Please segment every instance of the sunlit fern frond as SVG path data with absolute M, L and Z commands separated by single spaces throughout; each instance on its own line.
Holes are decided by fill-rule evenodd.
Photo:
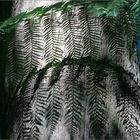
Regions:
M 95 16 L 89 14 L 87 18 L 88 24 L 90 28 L 91 45 L 91 54 L 90 54 L 93 58 L 98 60 L 99 58 L 100 60 L 100 53 L 102 46 L 101 48 L 102 40 L 101 41 L 102 34 L 102 30 L 101 32 L 102 28 L 101 21 L 100 17 L 95 17 L 97 16 L 93 17 Z
M 33 70 L 31 69 L 38 67 L 40 62 L 39 60 L 41 60 L 43 55 L 42 54 L 42 47 L 43 47 L 41 30 L 39 24 L 39 20 L 37 19 L 33 19 L 35 20 L 30 20 L 24 21 L 22 28 L 23 28 L 23 39 L 21 43 L 22 43 L 23 49 L 21 50 L 23 55 L 24 56 L 20 58 L 24 58 L 24 62 L 22 63 L 24 72 L 24 77 L 27 77 L 25 76 Z M 32 118 L 34 118 L 33 115 L 34 115 L 32 112 L 32 107 L 31 103 L 34 83 L 32 80 L 26 81 L 28 83 L 23 83 L 26 84 L 21 86 L 28 86 L 26 87 L 22 87 L 23 90 L 22 91 L 21 95 L 20 95 L 22 99 L 21 102 L 22 106 L 20 112 L 22 112 L 21 122 L 22 124 L 22 129 L 20 133 L 20 136 L 28 139 L 31 137 L 35 137 L 35 138 L 39 137 L 39 131 L 37 127 L 35 127 L 36 125 Z M 38 134 L 35 136 L 36 132 Z M 23 94 L 25 95 L 22 95 Z
M 52 30 L 53 35 L 54 37 L 54 41 L 53 39 L 54 46 L 53 50 L 54 60 L 56 60 L 56 62 L 62 61 L 64 50 L 64 35 L 62 27 L 62 23 L 63 17 L 62 12 L 57 12 L 53 14 Z
M 64 14 L 63 16 L 64 16 L 62 24 L 65 37 L 65 47 L 64 50 L 66 58 L 67 56 L 72 54 L 73 52 L 74 42 L 73 33 L 71 29 L 70 23 L 69 19 L 70 21 L 69 17 L 70 18 L 68 14 Z
M 41 29 L 40 24 L 40 20 L 38 19 L 31 19 L 33 20 L 28 20 L 24 22 L 24 50 L 23 54 L 24 52 L 24 59 L 25 57 L 24 63 L 25 65 L 24 70 L 25 68 L 25 73 L 26 73 L 30 72 L 33 68 L 38 67 L 39 67 L 40 61 L 42 60 L 43 56 L 43 43 Z
M 61 21 L 62 23 L 61 19 L 62 20 L 61 12 L 55 13 L 51 12 L 53 13 L 49 16 L 45 16 L 43 20 L 43 26 L 44 30 L 43 28 L 44 42 L 45 54 L 44 56 L 46 63 L 49 63 L 54 60 L 58 62 L 58 61 L 62 60 L 64 47 L 63 31 L 61 27 Z
M 53 48 L 53 39 L 51 30 L 52 30 L 51 26 L 51 22 L 52 20 L 51 16 L 45 16 L 44 18 L 43 16 L 42 27 L 43 29 L 44 47 L 45 52 L 44 57 L 45 61 L 47 64 L 53 61 L 53 50 L 52 52 Z
M 72 55 L 73 58 L 78 58 L 83 54 L 83 50 L 82 39 L 81 41 L 82 33 L 81 35 L 82 31 L 80 27 L 79 28 L 80 23 L 78 13 L 75 12 L 78 10 L 78 7 L 75 7 L 72 11 L 68 13 L 64 13 L 64 20 L 62 24 L 63 24 L 63 28 L 65 36 L 65 50 L 64 48 L 66 55 L 66 56 L 71 55 Z
M 89 15 L 88 17 L 87 10 L 85 7 L 81 7 L 79 10 L 78 15 L 79 15 L 80 27 L 82 31 L 81 34 L 82 32 L 82 36 L 83 50 L 83 57 L 89 56 L 91 54 L 92 46 L 93 44 L 94 46 L 94 41 L 93 36 L 90 31 L 91 29 L 90 30 L 90 25 L 88 21 Z

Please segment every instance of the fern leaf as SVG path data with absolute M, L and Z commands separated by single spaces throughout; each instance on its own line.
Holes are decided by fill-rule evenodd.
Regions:
M 35 19 L 33 20 L 25 21 L 24 28 L 24 54 L 25 62 L 24 60 L 25 66 L 25 73 L 31 72 L 29 71 L 36 67 L 39 67 L 40 61 L 41 59 L 42 61 L 43 54 L 43 50 L 42 52 L 43 48 L 42 49 L 43 45 L 43 42 L 41 30 L 39 24 L 39 19 Z
M 90 29 L 90 35 L 91 41 L 90 39 L 91 45 L 91 52 L 90 56 L 95 59 L 97 60 L 100 59 L 100 53 L 102 48 L 101 45 L 102 47 L 102 42 L 101 38 L 102 38 L 101 19 L 100 17 L 96 17 L 92 15 L 88 14 L 87 19 L 88 24 Z
M 117 98 L 117 113 L 119 117 L 120 124 L 123 129 L 124 133 L 125 134 L 127 138 L 132 139 L 139 139 L 140 135 L 140 130 L 139 113 L 139 101 L 137 97 L 136 99 L 136 94 L 138 97 L 137 90 L 135 92 L 135 87 L 134 89 L 129 86 L 128 82 L 132 84 L 134 86 L 132 81 L 134 80 L 130 78 L 129 74 L 127 74 L 123 73 L 118 75 L 119 77 L 119 85 L 121 89 L 121 95 L 118 95 Z M 126 75 L 125 77 L 124 79 L 124 75 Z
M 32 118 L 31 122 L 32 120 L 31 135 L 31 139 L 40 139 L 41 135 L 41 132 L 40 127 L 41 127 L 45 128 L 45 124 L 43 124 L 45 119 L 45 115 L 47 106 L 47 101 L 46 103 L 48 96 L 48 94 L 46 86 L 47 86 L 47 74 L 45 74 L 42 81 L 41 82 L 39 87 L 38 88 L 36 92 L 34 92 L 35 95 L 32 102 L 33 102 L 32 105 L 33 110 L 32 113 Z
M 24 62 L 24 57 L 23 50 L 24 46 L 23 41 L 23 23 L 21 23 L 21 25 L 20 23 L 16 29 L 15 34 L 15 47 L 14 45 L 15 49 L 15 59 L 14 57 L 15 65 L 14 63 L 15 68 L 16 80 L 21 80 L 22 76 L 23 78 Z
M 78 13 L 80 22 L 80 27 L 82 31 L 81 34 L 82 32 L 82 42 L 84 46 L 83 47 L 83 56 L 86 57 L 90 55 L 92 46 L 94 43 L 93 39 L 90 33 L 90 26 L 88 22 L 88 18 L 87 11 L 85 7 L 81 7 Z
M 113 18 L 108 17 L 103 17 L 102 20 L 102 24 L 104 28 L 104 35 L 106 36 L 108 47 L 110 58 L 111 59 L 115 62 L 116 62 L 121 59 L 122 55 L 124 54 L 124 50 L 125 46 L 123 38 L 124 33 L 122 27 L 121 23 L 120 22 L 122 19 L 118 17 L 114 17 L 116 18 L 112 17 Z
M 77 8 L 74 9 L 74 10 L 66 14 L 64 14 L 64 20 L 62 24 L 63 24 L 63 28 L 65 36 L 65 47 L 64 52 L 66 52 L 66 58 L 68 55 L 72 55 L 73 58 L 78 58 L 82 55 L 83 51 L 82 53 L 83 46 L 81 40 L 81 29 L 79 28 L 80 24 L 80 21 L 77 19 L 79 18 L 77 13 L 76 15 L 76 10 Z
M 110 139 L 125 139 L 125 135 L 124 137 L 123 132 L 122 130 L 118 124 L 118 118 L 116 113 L 117 103 L 116 96 L 117 98 L 120 93 L 121 95 L 121 91 L 119 85 L 119 81 L 118 76 L 116 71 L 111 68 L 107 68 L 109 69 L 106 69 L 107 75 L 106 86 L 107 84 L 107 101 L 108 115 L 109 115 L 108 117 L 106 129 L 107 134 L 107 138 Z
M 14 70 L 15 72 L 14 67 L 14 41 L 12 40 L 8 46 L 8 51 L 7 55 L 8 59 L 6 69 L 6 82 L 7 82 L 6 86 L 9 91 L 14 91 L 14 86 L 15 88 L 14 82 L 13 82 L 15 77 L 15 73 Z
M 43 28 L 43 32 L 44 40 L 45 46 L 44 44 L 45 54 L 44 55 L 45 61 L 47 64 L 53 61 L 53 36 L 51 30 L 52 30 L 51 25 L 52 24 L 51 21 L 51 19 L 52 21 L 51 16 L 46 16 L 48 17 L 44 17 L 43 22 L 43 26 L 42 24 Z
M 118 100 L 117 101 L 118 104 L 117 109 L 117 113 L 119 118 L 120 126 L 120 128 L 121 126 L 124 132 L 124 135 L 129 139 L 139 139 L 140 135 L 140 129 L 139 112 L 135 107 L 135 100 L 132 99 L 132 97 L 129 97 L 128 95 L 126 96 L 120 96 Z
M 90 71 L 89 72 L 87 75 L 87 87 L 88 101 L 89 109 L 88 109 L 90 125 L 90 132 L 93 136 L 94 137 L 98 139 L 102 139 L 106 129 L 107 112 L 107 109 L 105 101 L 106 97 L 106 88 L 103 81 L 95 82 L 94 77 L 95 73 L 94 73 Z
M 23 30 L 22 26 L 23 28 L 23 23 L 19 24 L 15 30 L 15 32 L 13 34 L 15 38 L 15 39 L 13 38 L 8 46 L 8 57 L 7 74 L 7 81 L 9 85 L 10 91 L 14 93 L 19 82 L 23 78 L 24 68 L 24 62 L 23 47 L 24 49 L 23 42 Z
M 46 112 L 47 110 L 46 115 L 47 127 L 49 132 L 47 137 L 49 138 L 47 139 L 50 139 L 60 119 L 61 115 L 62 103 L 62 99 L 60 93 L 60 85 L 59 81 L 57 82 L 56 82 L 48 92 L 49 92 L 49 93 L 47 101 L 47 107 Z
M 43 30 L 45 46 L 44 45 L 45 50 L 45 54 L 44 57 L 46 61 L 46 63 L 49 63 L 53 61 L 54 59 L 57 62 L 61 60 L 62 60 L 64 47 L 63 38 L 63 32 L 61 26 L 61 13 L 53 13 L 49 16 L 44 17 L 43 21 L 43 25 L 44 29 Z
M 22 86 L 20 90 L 18 91 L 21 93 L 18 93 L 16 98 L 18 98 L 18 100 L 15 106 L 17 108 L 16 113 L 17 113 L 16 115 L 18 119 L 17 122 L 21 128 L 18 130 L 18 127 L 16 131 L 20 131 L 19 132 L 19 137 L 24 137 L 22 138 L 29 139 L 30 137 L 31 132 L 30 134 L 30 132 L 32 124 L 31 123 L 32 110 L 31 99 L 33 95 L 32 94 L 33 92 L 32 91 L 36 76 L 34 74 L 34 69 L 33 72 L 32 70 L 22 82 L 21 85 Z
M 71 67 L 69 69 L 69 67 L 65 69 L 66 74 L 65 77 L 66 82 L 65 83 L 65 95 L 66 101 L 65 110 L 66 108 L 65 117 L 65 122 L 68 129 L 69 134 L 71 139 L 75 139 L 77 133 L 79 133 L 81 125 L 82 113 L 82 102 L 83 98 L 82 91 L 82 85 L 80 84 L 79 77 L 76 77 L 75 81 L 74 79 L 74 75 L 76 75 L 76 72 L 77 66 L 73 66 Z

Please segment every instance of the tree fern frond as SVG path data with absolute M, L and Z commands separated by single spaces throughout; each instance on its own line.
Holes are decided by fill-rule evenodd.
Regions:
M 35 77 L 33 76 L 26 84 L 26 85 L 21 92 L 22 92 L 21 95 L 22 95 L 21 102 L 22 106 L 21 110 L 23 107 L 22 113 L 23 111 L 22 116 L 22 129 L 21 136 L 22 134 L 25 139 L 29 139 L 32 134 L 31 133 L 32 121 L 31 117 L 32 119 L 32 110 L 31 99 L 33 95 L 32 96 L 33 90 L 33 86 L 35 81 Z
M 120 91 L 119 86 L 118 77 L 116 71 L 112 70 L 109 70 L 109 72 L 110 82 L 113 90 L 116 94 L 115 94 L 116 96 L 118 92 L 119 94 Z
M 62 24 L 63 24 L 63 28 L 65 36 L 65 46 L 66 58 L 68 55 L 72 55 L 73 58 L 78 58 L 82 55 L 83 51 L 83 47 L 81 39 L 82 35 L 81 37 L 81 31 L 82 33 L 80 26 L 79 28 L 80 24 L 79 18 L 77 13 L 76 15 L 76 10 L 78 10 L 78 6 L 77 8 L 74 8 L 71 12 L 64 14 L 64 20 Z
M 133 58 L 129 61 L 128 52 L 135 51 L 134 47 L 135 47 L 136 25 L 135 21 L 130 22 L 134 17 L 129 13 L 131 8 L 127 0 L 121 0 L 122 4 L 116 0 L 103 4 L 99 2 L 77 1 L 72 0 L 66 3 L 62 2 L 58 3 L 49 7 L 40 7 L 28 13 L 23 13 L 13 18 L 13 21 L 9 20 L 5 24 L 0 24 L 0 30 L 15 28 L 13 25 L 17 25 L 18 21 L 22 23 L 16 28 L 16 39 L 12 42 L 15 46 L 10 51 L 8 55 L 10 64 L 7 76 L 8 86 L 10 93 L 16 93 L 9 96 L 13 99 L 16 95 L 15 102 L 11 101 L 13 106 L 17 106 L 15 111 L 18 118 L 14 120 L 19 126 L 14 126 L 18 133 L 14 138 L 27 139 L 41 139 L 42 128 L 47 131 L 45 135 L 47 139 L 52 139 L 60 123 L 60 126 L 65 120 L 65 125 L 67 128 L 70 138 L 74 140 L 81 136 L 81 130 L 87 127 L 82 128 L 84 119 L 83 114 L 87 112 L 88 124 L 91 131 L 83 135 L 95 139 L 103 139 L 107 130 L 108 115 L 109 101 L 105 99 L 109 96 L 107 94 L 113 94 L 118 107 L 113 108 L 116 112 L 119 122 L 120 131 L 122 129 L 127 138 L 139 139 L 140 135 L 139 106 L 140 105 L 139 92 L 140 88 L 138 82 L 140 80 L 138 69 L 132 64 Z M 88 107 L 87 111 L 83 112 L 83 106 L 84 102 L 83 98 L 87 95 L 88 101 Z M 38 71 L 32 74 L 32 69 L 38 68 Z M 85 67 L 89 67 L 87 73 L 83 70 Z M 83 86 L 83 82 L 87 83 L 85 84 L 86 90 Z M 65 80 L 62 84 L 61 78 Z M 123 8 L 130 8 L 125 11 Z M 93 11 L 96 11 L 100 13 L 94 13 Z M 112 17 L 108 17 L 108 15 L 113 15 Z M 108 89 L 113 91 L 109 93 Z M 129 72 L 133 73 L 132 77 Z M 119 5 L 118 9 L 115 5 Z M 130 46 L 130 50 L 126 48 Z M 84 76 L 80 73 L 85 73 Z M 62 90 L 62 85 L 65 87 Z M 124 65 L 125 61 L 127 66 Z
M 140 95 L 140 87 L 138 83 L 134 78 L 132 73 L 122 72 L 122 77 L 121 75 L 122 80 L 126 81 L 125 82 L 124 86 L 127 86 L 128 88 L 127 87 L 128 91 L 127 92 L 128 96 L 132 97 L 133 101 L 134 99 L 135 104 L 136 105 L 134 105 L 137 110 L 140 111 L 140 107 L 139 109 L 140 105 L 140 99 L 139 101 Z M 122 86 L 122 91 L 126 92 L 123 88 Z M 121 87 L 122 85 L 121 84 L 123 83 L 120 82 Z
M 34 87 L 34 93 L 35 93 L 37 89 L 38 89 L 40 84 L 44 78 L 45 75 L 48 69 L 52 67 L 53 63 L 53 61 L 49 63 L 43 68 L 38 71 L 38 75 L 36 79 L 36 81 Z
M 16 80 L 21 80 L 22 76 L 23 78 L 24 68 L 24 56 L 23 52 L 24 46 L 23 38 L 24 40 L 23 31 L 23 23 L 21 23 L 21 25 L 20 23 L 16 29 L 15 34 L 15 43 L 14 48 L 15 46 L 15 59 L 14 57 L 15 65 L 14 63 L 15 68 Z
M 123 137 L 123 132 L 121 128 L 120 127 L 119 125 L 118 127 L 118 118 L 116 114 L 117 110 L 116 112 L 117 103 L 116 98 L 121 91 L 120 90 L 118 78 L 117 72 L 112 69 L 108 68 L 107 70 L 106 68 L 107 76 L 106 82 L 107 88 L 106 86 L 107 92 L 107 102 L 108 116 L 107 124 L 106 128 L 107 136 L 108 139 L 125 139 L 124 135 Z
M 54 60 L 57 61 L 63 60 L 62 59 L 63 55 L 64 43 L 63 43 L 64 41 L 63 36 L 63 32 L 61 26 L 61 14 L 60 12 L 58 13 L 52 13 L 51 16 L 48 16 L 44 17 L 43 25 L 44 29 L 43 30 L 45 46 L 44 45 L 45 49 L 45 53 L 44 58 L 45 56 L 46 63 L 49 63 Z
M 12 119 L 8 119 L 9 124 L 9 130 L 11 126 L 10 125 L 13 125 L 14 129 L 13 131 L 15 131 L 16 133 L 13 132 L 13 134 L 10 132 L 11 138 L 16 139 L 18 138 L 16 137 L 23 137 L 22 133 L 23 131 L 23 112 L 24 114 L 23 109 L 26 112 L 27 111 L 24 106 L 25 103 L 27 109 L 30 104 L 31 99 L 30 101 L 31 94 L 30 96 L 28 95 L 32 93 L 29 91 L 28 90 L 29 90 L 31 85 L 33 84 L 34 78 L 35 73 L 36 69 L 33 69 L 25 78 L 21 79 L 21 80 L 18 84 L 15 90 L 12 94 L 9 100 L 9 106 L 7 110 L 8 116 Z M 27 92 L 28 91 L 28 93 L 26 96 L 25 91 Z M 29 96 L 28 97 L 28 98 L 25 97 Z M 10 109 L 13 108 L 12 110 Z
M 61 12 L 57 12 L 53 14 L 53 22 L 54 20 L 52 27 L 53 27 L 52 31 L 54 36 L 54 41 L 53 39 L 54 43 L 54 58 L 57 62 L 62 61 L 63 54 L 64 50 L 64 37 L 63 33 L 62 24 L 63 16 Z
M 52 10 L 56 12 L 61 11 L 65 12 L 69 11 L 76 6 L 87 4 L 87 5 L 91 5 L 92 6 L 90 6 L 92 10 L 96 16 L 99 16 L 104 14 L 104 11 L 108 11 L 107 14 L 110 13 L 111 13 L 112 16 L 117 16 L 118 12 L 119 14 L 120 9 L 124 7 L 124 6 L 128 4 L 128 1 L 126 0 L 122 0 L 118 1 L 114 0 L 109 3 L 112 6 L 109 6 L 114 8 L 109 8 L 109 11 L 107 6 L 106 8 L 106 4 L 103 3 L 103 1 L 101 1 L 101 6 L 100 4 L 101 9 L 103 8 L 104 10 L 100 10 L 102 11 L 98 12 L 100 8 L 97 6 L 92 5 L 92 2 L 93 1 L 77 1 L 71 0 L 65 3 L 63 2 L 59 2 L 53 5 L 48 6 L 44 7 L 45 6 L 35 8 L 35 9 L 29 12 L 25 12 L 21 13 L 18 15 L 14 17 L 12 17 L 5 21 L 1 23 L 0 24 L 0 30 L 2 31 L 6 29 L 8 29 L 10 30 L 20 22 L 27 19 L 29 20 L 33 18 L 40 17 L 42 17 L 46 15 L 46 14 L 50 14 Z M 129 2 L 136 4 L 134 3 L 139 3 L 139 0 L 135 1 Z M 100 3 L 100 1 L 94 1 L 94 3 Z M 105 3 L 110 1 L 104 1 Z
M 16 118 L 17 118 L 16 120 L 18 125 L 22 127 L 18 128 L 20 127 L 16 127 L 15 131 L 16 130 L 19 134 L 20 139 L 21 137 L 25 137 L 25 139 L 29 139 L 30 137 L 30 132 L 32 124 L 31 125 L 31 120 L 32 112 L 31 105 L 32 91 L 36 76 L 34 75 L 35 73 L 35 69 L 33 69 L 25 78 L 25 80 L 24 78 L 22 82 L 21 80 L 21 85 L 20 83 L 21 88 L 16 95 L 17 100 L 18 101 L 14 102 L 16 110 L 14 113 L 16 113 Z M 14 121 L 13 119 L 12 121 Z M 15 133 L 14 135 L 16 135 Z
M 29 133 L 31 133 L 30 137 L 32 137 L 29 139 L 39 140 L 40 138 L 40 131 L 38 126 L 36 126 L 36 125 L 33 121 L 31 128 L 31 132 Z
M 48 92 L 49 92 L 48 95 L 49 93 L 47 101 L 46 115 L 46 117 L 48 132 L 49 132 L 47 137 L 49 138 L 47 139 L 50 139 L 57 125 L 60 120 L 62 107 L 62 100 L 61 96 L 60 85 L 59 81 L 57 82 L 56 82 Z
M 51 108 L 48 107 L 48 104 L 51 104 L 53 106 L 52 104 L 54 103 L 55 104 L 52 100 L 55 98 L 50 98 L 52 99 L 51 102 L 48 98 L 50 97 L 50 93 L 49 91 L 51 90 L 49 86 L 51 79 L 51 77 L 53 69 L 51 68 L 52 64 L 51 65 L 47 64 L 45 68 L 42 71 L 40 69 L 39 72 L 41 71 L 41 74 L 37 75 L 35 80 L 33 86 L 35 87 L 31 90 L 33 91 L 32 94 L 30 101 L 30 105 L 32 106 L 31 122 L 30 135 L 30 139 L 40 139 L 41 137 L 41 131 L 46 128 L 46 126 L 45 122 L 47 121 L 48 127 L 48 132 L 52 134 L 49 135 L 52 135 L 53 131 L 54 130 L 49 130 L 51 126 L 51 121 L 52 121 L 50 117 L 49 120 L 50 122 L 48 122 L 48 115 L 46 118 L 46 111 L 48 111 L 47 113 L 55 113 L 52 111 L 56 111 L 54 109 L 52 110 L 46 110 Z M 51 117 L 55 117 L 54 114 Z M 54 124 L 53 127 L 55 127 Z M 57 91 L 56 92 L 58 95 Z M 53 96 L 56 97 L 55 95 Z M 37 72 L 35 73 L 37 74 Z M 52 93 L 54 94 L 56 93 Z
M 65 37 L 65 46 L 64 50 L 66 58 L 69 54 L 70 56 L 73 52 L 74 39 L 73 38 L 73 33 L 71 29 L 70 23 L 69 19 L 70 21 L 68 14 L 64 14 L 63 16 L 64 16 L 62 24 L 63 25 L 63 29 Z
M 31 138 L 32 139 L 40 139 L 41 135 L 41 131 L 40 129 L 41 125 L 43 127 L 45 127 L 45 124 L 43 124 L 45 119 L 45 115 L 47 106 L 47 102 L 46 102 L 49 95 L 48 96 L 48 92 L 46 86 L 48 85 L 48 81 L 46 80 L 48 80 L 47 75 L 48 77 L 49 72 L 45 72 L 48 74 L 44 74 L 43 80 L 41 81 L 40 86 L 39 86 L 37 91 L 33 93 L 35 94 L 35 95 L 32 101 L 32 120 L 31 120 L 32 122 L 31 135 L 32 133 Z
M 51 31 L 52 29 L 51 24 L 52 20 L 51 16 L 45 16 L 43 20 L 43 33 L 45 46 L 44 44 L 45 53 L 44 56 L 46 64 L 47 63 L 49 63 L 53 61 L 53 50 L 52 52 L 53 48 L 53 36 Z
M 133 91 L 138 91 L 140 90 L 136 90 L 140 88 L 140 83 L 139 85 L 140 81 L 140 76 L 138 68 L 136 71 L 138 72 L 136 74 L 134 73 L 133 69 L 132 71 L 127 70 L 122 67 L 119 67 L 114 70 L 117 72 L 117 73 L 120 79 L 122 79 L 127 82 L 124 83 Z M 132 93 L 135 94 L 135 92 Z M 136 75 L 137 75 L 137 77 L 135 76 Z
M 36 81 L 34 87 L 34 92 L 38 89 L 40 84 L 43 79 L 46 72 L 50 69 L 51 70 L 50 74 L 51 72 L 50 76 L 51 74 L 50 78 L 51 77 L 49 81 L 48 80 L 49 84 L 48 86 L 50 87 L 56 83 L 59 79 L 60 78 L 60 74 L 64 66 L 65 65 L 70 62 L 70 60 L 71 56 L 67 56 L 69 57 L 63 59 L 62 61 L 58 62 L 55 61 L 57 60 L 54 60 L 49 63 L 48 63 L 41 69 L 37 72 L 38 74 L 37 79 L 36 77 Z
M 122 10 L 124 11 L 121 11 L 120 16 L 119 16 L 121 20 L 122 18 L 122 26 L 124 30 L 126 39 L 125 42 L 126 40 L 125 45 L 126 43 L 126 48 L 129 52 L 130 59 L 134 54 L 135 53 L 136 39 L 137 31 L 134 19 L 133 14 L 130 8 L 127 7 Z
M 117 98 L 117 113 L 119 118 L 120 124 L 119 124 L 122 128 L 125 136 L 129 139 L 139 139 L 140 135 L 140 123 L 139 112 L 135 107 L 135 100 L 131 99 L 133 98 L 128 96 L 124 95 L 126 96 L 120 96 L 118 100 Z
M 82 36 L 83 50 L 83 56 L 86 57 L 90 55 L 92 47 L 93 44 L 94 46 L 94 39 L 92 37 L 94 36 L 91 36 L 90 31 L 91 30 L 90 27 L 88 20 L 88 16 L 86 7 L 81 7 L 78 13 L 80 22 L 80 27 L 82 31 Z
M 66 97 L 65 106 L 66 111 L 65 114 L 65 123 L 68 129 L 69 134 L 71 139 L 75 139 L 76 138 L 76 134 L 79 133 L 81 125 L 82 113 L 82 102 L 83 98 L 82 91 L 83 90 L 82 83 L 80 81 L 80 77 L 76 77 L 75 81 L 74 78 L 76 74 L 77 70 L 77 66 L 73 66 L 69 67 L 68 65 L 67 69 L 65 66 L 65 74 L 64 72 L 66 82 L 64 83 L 65 91 L 65 99 Z
M 101 27 L 102 29 L 101 25 L 102 27 L 101 22 L 101 18 L 99 17 L 94 17 L 94 16 L 89 14 L 89 16 L 87 17 L 89 28 L 90 26 L 90 30 L 91 44 L 91 54 L 90 54 L 94 59 L 98 60 L 100 58 L 100 54 L 102 47 L 101 48 L 102 40 L 102 33 L 101 29 L 102 31 Z
M 6 86 L 7 90 L 12 91 L 14 90 L 14 83 L 13 82 L 15 77 L 14 68 L 14 41 L 12 40 L 10 44 L 8 46 L 8 51 L 7 55 L 8 61 L 7 59 L 6 73 Z
M 24 23 L 19 24 L 21 25 L 18 25 L 17 29 L 12 33 L 16 38 L 17 39 L 11 39 L 11 41 L 8 46 L 8 51 L 7 58 L 8 56 L 7 69 L 7 77 L 6 81 L 9 86 L 11 92 L 15 92 L 16 88 L 16 87 L 21 79 L 23 78 L 24 65 L 24 61 L 23 48 L 24 48 L 23 43 L 23 30 L 22 25 Z
M 109 55 L 110 55 L 110 59 L 111 59 L 117 62 L 117 61 L 121 59 L 121 58 L 124 53 L 124 52 L 125 48 L 124 50 L 125 44 L 123 38 L 124 34 L 121 23 L 118 21 L 123 20 L 118 17 L 117 18 L 115 17 L 116 18 L 112 17 L 103 17 L 102 20 L 102 24 L 104 28 L 103 28 L 105 36 L 107 40 Z
M 87 74 L 87 86 L 88 102 L 89 108 L 88 110 L 90 122 L 90 132 L 92 136 L 98 139 L 102 139 L 104 135 L 106 129 L 107 113 L 107 109 L 105 101 L 106 97 L 106 88 L 103 81 L 100 81 L 96 83 L 94 79 L 95 73 L 90 71 L 91 72 Z
M 131 86 L 129 86 L 129 82 L 130 83 L 134 86 L 136 86 L 137 85 L 133 85 L 132 79 L 130 78 L 129 74 L 128 74 L 123 73 L 118 75 L 119 77 L 119 84 L 121 91 L 121 95 L 120 93 L 117 97 L 117 112 L 120 122 L 121 127 L 123 128 L 124 134 L 125 134 L 127 138 L 132 139 L 139 139 L 140 135 L 140 131 L 139 112 L 140 112 L 139 107 L 139 98 L 136 98 L 136 94 L 138 97 L 138 93 L 136 93 L 135 89 L 131 88 Z M 124 79 L 124 74 L 126 75 L 126 79 Z
M 43 55 L 43 43 L 41 30 L 39 24 L 40 26 L 39 21 L 39 19 L 35 19 L 33 20 L 25 21 L 24 28 L 24 54 L 25 62 L 24 60 L 25 66 L 25 73 L 31 72 L 29 71 L 35 67 L 39 67 L 40 61 L 41 59 L 42 61 Z
M 138 39 L 140 39 L 140 33 L 139 35 L 140 25 L 140 1 L 138 0 L 136 0 L 131 7 L 131 11 L 133 14 L 133 20 L 135 24 L 135 29 L 137 36 Z

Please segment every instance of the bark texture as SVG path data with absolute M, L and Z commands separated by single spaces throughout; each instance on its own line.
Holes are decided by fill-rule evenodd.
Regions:
M 51 79 L 55 78 L 53 68 L 48 69 L 39 87 L 34 94 L 36 95 L 29 106 L 28 100 L 33 92 L 32 90 L 35 82 L 36 76 L 31 79 L 25 92 L 26 96 L 24 96 L 23 111 L 14 125 L 13 131 L 11 135 L 11 139 L 18 139 L 19 135 L 23 135 L 21 139 L 60 140 L 72 140 L 117 139 L 140 139 L 140 121 L 139 110 L 134 106 L 136 106 L 132 97 L 127 98 L 129 95 L 126 89 L 126 95 L 121 95 L 119 89 L 115 85 L 119 85 L 118 81 L 113 81 L 114 77 L 117 77 L 115 71 L 105 67 L 106 72 L 104 73 L 108 76 L 101 77 L 101 81 L 98 82 L 100 86 L 96 85 L 95 79 L 97 71 L 102 71 L 103 67 L 97 69 L 98 66 L 93 69 L 91 69 L 82 59 L 80 65 L 65 65 L 58 76 L 59 80 L 50 87 L 50 83 Z M 15 43 L 16 59 L 21 58 L 23 68 L 18 68 L 15 72 L 18 77 L 17 82 L 22 76 L 20 71 L 28 72 L 29 67 L 36 66 L 40 69 L 51 62 L 54 59 L 62 61 L 70 55 L 74 59 L 79 59 L 82 57 L 90 57 L 96 60 L 109 59 L 115 64 L 123 68 L 128 73 L 132 73 L 131 77 L 124 74 L 122 78 L 127 81 L 131 88 L 135 88 L 139 99 L 139 92 L 140 80 L 139 69 L 135 50 L 131 57 L 128 48 L 126 47 L 130 45 L 125 43 L 129 36 L 123 30 L 114 32 L 117 37 L 111 45 L 109 43 L 109 35 L 105 23 L 111 19 L 106 19 L 92 15 L 87 15 L 86 10 L 80 7 L 75 7 L 68 18 L 64 18 L 68 16 L 60 12 L 54 13 L 50 16 L 44 16 L 39 23 L 39 19 L 34 19 L 27 21 L 23 21 L 16 29 Z M 53 4 L 59 0 L 52 1 L 46 0 L 33 0 L 30 2 L 26 0 L 16 0 L 13 9 L 13 16 L 24 11 L 29 11 L 39 6 Z M 38 57 L 36 60 L 36 54 L 29 52 L 38 48 Z M 127 124 L 131 124 L 130 129 L 126 128 Z M 115 19 L 112 17 L 112 27 Z M 32 25 L 36 25 L 33 31 L 32 29 Z M 55 100 L 57 100 L 57 104 L 53 104 Z M 59 120 L 55 120 L 56 115 Z M 43 122 L 41 126 L 39 122 Z M 124 112 L 120 113 L 122 109 Z M 130 115 L 124 115 L 128 113 Z

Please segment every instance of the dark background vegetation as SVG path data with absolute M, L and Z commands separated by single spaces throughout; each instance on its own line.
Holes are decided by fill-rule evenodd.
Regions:
M 10 0 L 0 0 L 0 22 L 3 21 L 11 16 L 12 5 L 12 1 Z
M 5 92 L 6 94 L 4 87 L 5 70 L 5 66 L 6 54 L 6 50 L 7 52 L 6 46 L 5 48 L 3 42 L 0 38 L 0 139 L 4 139 L 6 136 L 6 128 L 8 124 L 6 123 L 5 116 L 6 114 L 4 103 L 5 105 L 4 100 L 6 95 Z M 1 22 L 9 18 L 10 16 L 11 18 L 12 8 L 12 0 L 0 0 L 0 22 Z

